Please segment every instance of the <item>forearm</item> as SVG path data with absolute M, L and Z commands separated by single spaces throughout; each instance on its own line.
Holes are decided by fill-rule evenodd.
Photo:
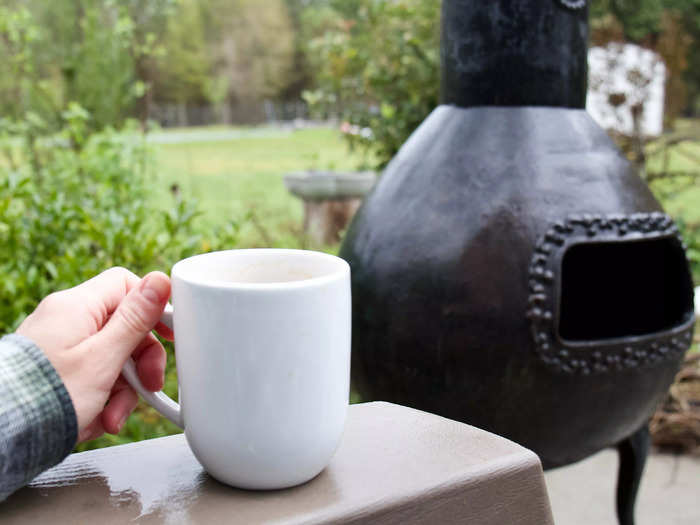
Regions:
M 41 350 L 29 340 L 16 334 L 0 338 L 0 501 L 35 477 L 39 473 L 61 461 L 73 448 L 77 440 L 77 420 L 71 399 L 60 378 Z

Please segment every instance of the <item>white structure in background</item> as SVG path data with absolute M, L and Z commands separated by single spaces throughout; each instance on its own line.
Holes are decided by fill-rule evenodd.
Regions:
M 639 130 L 643 136 L 655 136 L 661 134 L 663 130 L 664 91 L 666 68 L 660 56 L 649 50 L 630 44 L 611 43 L 604 47 L 591 47 L 588 53 L 589 82 L 586 107 L 589 113 L 600 126 L 607 130 L 613 130 L 626 135 L 636 135 L 633 114 L 640 111 Z

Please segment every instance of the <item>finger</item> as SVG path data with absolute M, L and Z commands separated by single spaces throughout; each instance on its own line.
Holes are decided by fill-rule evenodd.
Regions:
M 165 350 L 160 342 L 150 333 L 150 337 L 145 338 L 133 355 L 135 361 L 138 375 L 143 385 L 148 389 L 152 391 L 157 391 L 163 389 L 164 375 L 167 357 Z
M 107 322 L 107 317 L 115 310 L 130 290 L 137 286 L 141 280 L 136 274 L 122 267 L 113 267 L 78 285 L 73 289 L 86 296 L 90 300 L 99 299 L 103 312 L 104 317 L 103 322 Z
M 135 391 L 131 387 L 126 387 L 113 394 L 102 412 L 101 419 L 102 425 L 107 433 L 118 434 L 126 421 L 127 418 L 137 405 L 138 401 L 138 397 Z
M 98 438 L 104 434 L 104 429 L 101 421 L 101 417 L 98 413 L 98 416 L 87 426 L 79 432 L 78 443 L 80 443 Z
M 169 341 L 174 341 L 174 333 L 172 329 L 160 321 L 156 326 L 155 330 L 160 336 Z
M 136 364 L 137 372 L 142 383 L 146 388 L 152 391 L 157 391 L 163 389 L 164 375 L 167 359 L 167 355 L 160 341 L 150 332 L 141 342 L 131 355 Z M 121 373 L 111 388 L 110 396 L 125 388 L 131 387 L 130 385 Z
M 129 355 L 138 347 L 142 340 L 148 336 L 159 320 L 170 294 L 170 279 L 161 272 L 152 272 L 145 277 L 137 287 L 132 288 L 116 309 L 105 326 L 97 333 L 85 341 L 91 351 L 101 352 L 107 368 L 120 370 Z
M 140 358 L 144 350 L 154 343 L 159 341 L 157 337 L 150 331 L 139 343 L 130 355 L 136 362 Z
M 130 384 L 126 380 L 123 375 L 120 374 L 117 379 L 114 383 L 109 395 L 110 397 L 115 394 L 119 391 L 125 388 L 129 388 Z

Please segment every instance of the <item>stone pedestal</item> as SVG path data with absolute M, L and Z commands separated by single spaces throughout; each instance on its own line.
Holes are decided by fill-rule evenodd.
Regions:
M 332 244 L 340 240 L 340 234 L 346 227 L 359 207 L 365 194 L 373 187 L 376 177 L 375 172 L 340 173 L 332 172 L 310 171 L 306 172 L 289 174 L 284 177 L 285 186 L 294 195 L 303 200 L 304 204 L 304 231 L 311 241 L 316 244 Z
M 340 235 L 352 218 L 362 202 L 362 198 L 347 198 L 343 199 L 315 200 L 304 200 L 304 231 L 315 244 L 332 244 L 340 241 Z

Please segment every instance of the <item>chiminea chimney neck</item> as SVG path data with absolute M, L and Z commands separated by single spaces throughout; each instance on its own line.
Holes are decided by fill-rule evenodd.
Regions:
M 551 106 L 577 108 L 585 108 L 587 81 L 588 8 L 585 0 L 491 0 L 484 2 L 473 0 L 443 0 L 441 52 L 441 103 L 464 107 L 479 106 Z

